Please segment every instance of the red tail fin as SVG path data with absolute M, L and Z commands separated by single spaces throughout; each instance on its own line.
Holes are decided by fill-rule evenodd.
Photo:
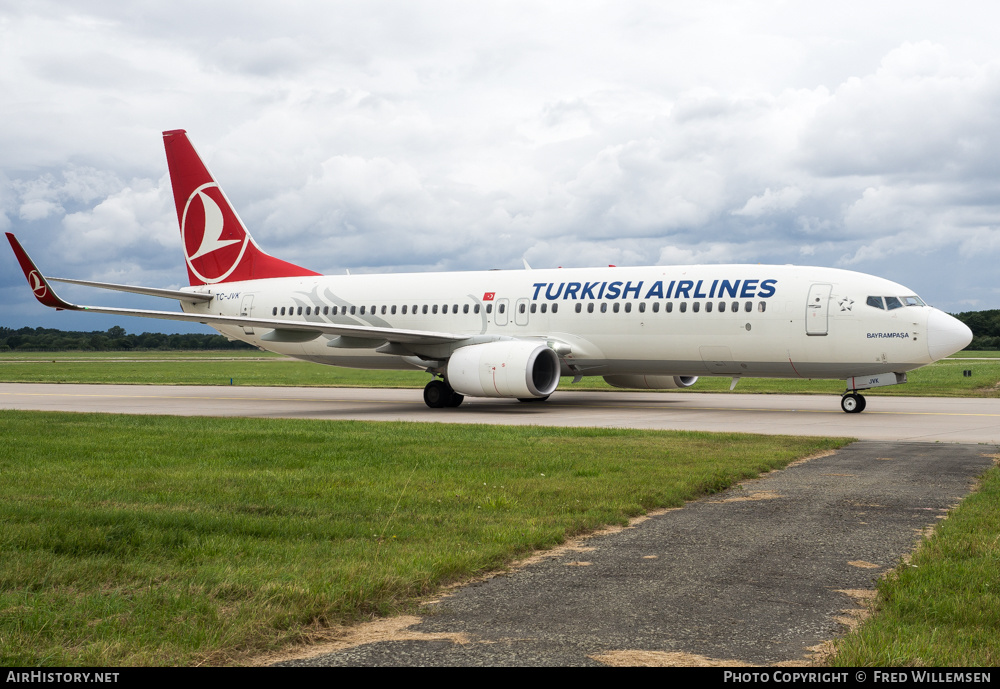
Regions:
M 194 149 L 183 129 L 163 132 L 165 149 L 188 271 L 191 285 L 198 285 L 268 278 L 319 275 L 314 272 L 276 258 L 266 253 L 256 244 L 223 192 Z

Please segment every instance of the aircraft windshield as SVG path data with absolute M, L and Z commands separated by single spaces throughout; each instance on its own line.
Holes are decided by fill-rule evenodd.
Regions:
M 916 295 L 903 296 L 905 297 L 885 296 L 868 296 L 866 304 L 876 308 L 891 310 L 908 306 L 923 306 L 927 305 Z

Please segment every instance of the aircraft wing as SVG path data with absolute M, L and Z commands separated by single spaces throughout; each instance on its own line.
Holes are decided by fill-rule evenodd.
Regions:
M 258 318 L 177 312 L 80 305 L 65 301 L 55 293 L 46 277 L 41 273 L 13 234 L 5 233 L 36 299 L 44 305 L 59 310 L 86 311 L 94 313 L 151 318 L 199 323 L 209 325 L 223 325 L 265 329 L 284 332 L 295 331 L 303 334 L 330 335 L 372 340 L 374 346 L 385 341 L 404 344 L 444 344 L 468 339 L 469 335 L 428 331 L 298 321 L 267 318 Z M 206 296 L 177 290 L 165 290 L 62 279 L 60 281 L 97 287 L 103 287 L 142 294 L 194 301 Z

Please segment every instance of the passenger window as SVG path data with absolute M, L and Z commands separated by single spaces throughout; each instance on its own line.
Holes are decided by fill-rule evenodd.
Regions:
M 366 308 L 363 304 L 360 308 L 360 315 L 365 315 L 365 308 Z
M 338 315 L 338 308 L 336 305 L 333 307 L 333 311 L 332 315 L 334 316 Z
M 493 307 L 492 303 L 486 305 L 486 312 L 487 314 L 491 314 L 492 312 L 492 307 Z
M 519 313 L 524 314 L 526 310 L 526 305 L 522 302 L 519 306 Z
M 653 302 L 652 306 L 652 310 L 654 313 L 658 313 L 659 311 L 660 306 L 659 302 Z
M 323 311 L 323 315 L 325 316 L 329 315 L 329 306 L 324 306 Z
M 381 314 L 384 315 L 386 314 L 387 310 L 386 304 L 381 307 Z
M 422 306 L 422 314 L 426 315 L 428 312 L 428 304 L 427 306 L 426 304 Z
M 739 309 L 739 305 L 737 301 L 733 301 L 731 305 L 731 310 L 733 313 L 737 313 Z
M 679 309 L 681 313 L 682 313 L 686 312 L 687 308 L 687 303 L 685 302 L 680 302 L 679 305 Z
M 394 303 L 394 305 L 391 305 L 390 313 L 391 315 L 395 315 L 397 311 L 397 307 Z
M 880 309 L 884 309 L 883 301 L 881 296 L 868 296 L 866 302 L 869 306 Z
M 607 305 L 606 303 L 602 303 L 600 309 L 602 314 L 607 312 Z
M 575 312 L 577 313 L 581 313 L 582 309 L 582 305 L 581 303 L 577 303 L 575 306 Z
M 352 305 L 350 308 L 350 315 L 352 315 L 352 316 L 356 314 L 356 306 Z
M 542 303 L 541 308 L 541 313 L 546 313 L 547 311 L 547 306 L 549 306 L 545 303 Z
M 699 312 L 700 308 L 700 302 L 693 302 L 692 307 L 692 311 L 695 313 Z
M 746 301 L 744 307 L 745 312 L 749 313 L 753 311 L 752 310 L 753 305 L 751 301 Z
M 302 315 L 303 308 L 301 306 L 297 308 L 297 315 Z
M 667 313 L 671 313 L 673 309 L 673 305 L 672 302 L 667 302 L 665 306 L 665 312 Z
M 432 314 L 437 314 L 438 312 L 438 305 L 436 304 L 432 306 Z
M 448 312 L 448 305 L 446 304 L 442 306 L 442 314 L 447 314 Z
M 713 303 L 711 302 L 706 302 L 706 313 L 711 313 L 713 309 Z
M 765 312 L 766 308 L 766 302 L 762 301 L 758 303 L 758 311 L 761 313 Z
M 718 311 L 721 313 L 725 313 L 726 309 L 726 305 L 724 301 L 720 301 L 718 305 Z
M 479 304 L 475 304 L 473 310 L 475 315 L 480 313 L 480 306 Z
M 593 313 L 594 311 L 594 303 L 590 302 L 592 303 L 588 303 L 587 308 L 587 312 L 589 313 Z
M 275 316 L 277 315 L 277 307 L 273 307 L 273 310 L 272 315 Z
M 468 314 L 469 312 L 469 306 L 468 304 L 464 304 L 463 307 L 463 314 Z
M 401 308 L 401 313 L 402 315 L 406 315 L 407 313 L 407 305 L 402 305 Z
M 639 305 L 638 309 L 640 313 L 644 313 L 646 309 L 646 303 L 644 302 L 640 302 Z
M 630 302 L 626 302 L 624 309 L 626 313 L 630 313 L 631 311 L 632 304 Z
M 552 307 L 551 311 L 553 314 L 557 313 L 558 309 L 558 304 L 553 304 Z
M 534 314 L 534 312 L 535 314 L 537 309 L 537 305 L 536 303 L 532 303 L 530 307 L 530 313 Z
M 286 311 L 285 307 L 281 307 L 280 311 L 280 315 L 283 316 L 284 316 Z
M 614 313 L 618 313 L 620 309 L 620 304 L 616 301 L 613 305 L 613 311 Z
M 892 310 L 897 308 L 901 308 L 903 305 L 899 299 L 890 295 L 885 298 L 886 305 L 888 310 Z
M 307 305 L 305 313 L 306 317 L 307 316 L 311 315 L 311 307 L 308 307 Z
M 505 313 L 505 310 L 506 304 L 501 303 L 498 307 L 498 313 L 501 314 Z

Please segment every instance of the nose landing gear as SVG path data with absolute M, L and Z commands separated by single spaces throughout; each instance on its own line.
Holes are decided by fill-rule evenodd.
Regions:
M 847 413 L 860 413 L 866 408 L 866 401 L 864 397 L 856 392 L 852 392 L 842 396 L 841 404 L 842 410 Z

